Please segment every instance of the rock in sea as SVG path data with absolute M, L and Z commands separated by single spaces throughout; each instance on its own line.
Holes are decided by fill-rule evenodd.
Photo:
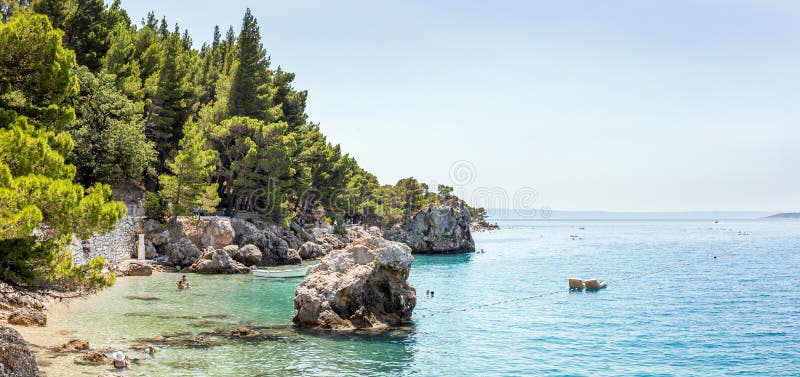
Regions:
M 300 327 L 339 330 L 372 329 L 381 329 L 409 321 L 416 303 L 416 293 L 414 287 L 407 281 L 413 259 L 410 248 L 402 243 L 390 241 L 377 237 L 368 237 L 357 240 L 344 249 L 332 251 L 317 264 L 296 290 L 294 301 L 296 311 L 293 322 Z
M 430 203 L 403 224 L 394 228 L 387 232 L 386 238 L 396 241 L 404 242 L 410 246 L 414 253 L 452 253 L 475 252 L 475 245 L 470 230 L 471 216 L 463 201 L 443 200 L 440 204 Z
M 36 377 L 41 376 L 35 359 L 28 348 L 26 343 L 22 337 L 15 329 L 8 327 L 0 326 L 0 376 L 19 377 Z

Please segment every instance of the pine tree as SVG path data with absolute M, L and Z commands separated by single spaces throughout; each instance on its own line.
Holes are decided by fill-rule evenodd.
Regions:
M 74 53 L 61 46 L 62 33 L 52 27 L 47 17 L 42 15 L 20 16 L 15 17 L 0 29 L 0 94 L 0 109 L 4 108 L 26 116 L 33 122 L 42 127 L 55 131 L 59 131 L 74 119 L 74 111 L 71 107 L 63 105 L 66 100 L 78 91 L 77 79 L 72 71 L 76 66 Z M 0 116 L 0 126 L 11 122 L 12 118 Z
M 191 52 L 184 49 L 179 34 L 172 32 L 164 42 L 164 52 L 161 59 L 159 72 L 146 80 L 149 94 L 147 105 L 147 130 L 149 138 L 155 143 L 159 161 L 159 172 L 163 171 L 164 164 L 182 136 L 181 128 L 194 110 L 195 102 L 195 91 L 192 83 L 193 71 L 196 67 Z
M 69 131 L 76 143 L 76 147 L 68 160 L 77 166 L 77 180 L 84 184 L 99 182 L 115 184 L 132 180 L 141 182 L 144 173 L 154 165 L 156 153 L 152 143 L 145 138 L 141 103 L 133 102 L 116 88 L 114 75 L 103 73 L 94 76 L 85 65 L 77 69 L 81 91 L 72 100 L 78 119 L 68 127 Z
M 291 132 L 298 127 L 307 123 L 307 116 L 305 112 L 306 107 L 307 91 L 297 91 L 292 87 L 292 83 L 295 78 L 295 74 L 290 72 L 283 71 L 279 65 L 273 75 L 272 84 L 276 89 L 276 92 L 272 102 L 280 105 L 282 114 L 281 120 L 285 121 L 289 126 Z
M 238 54 L 233 73 L 231 87 L 229 95 L 227 112 L 229 116 L 245 116 L 267 122 L 277 119 L 274 113 L 269 110 L 274 92 L 270 85 L 269 60 L 261 43 L 260 31 L 256 20 L 248 7 L 245 13 L 236 48 Z
M 215 170 L 215 162 L 218 156 L 216 151 L 205 149 L 206 139 L 202 131 L 198 127 L 196 123 L 190 121 L 184 125 L 184 135 L 180 142 L 180 149 L 173 161 L 169 162 L 167 166 L 172 174 L 163 174 L 158 178 L 162 187 L 160 195 L 167 201 L 171 216 L 184 215 L 188 214 L 195 209 L 201 209 L 211 212 L 219 202 L 216 183 L 209 183 L 210 179 Z
M 73 148 L 73 141 L 69 134 L 60 131 L 61 123 L 52 121 L 49 111 L 74 116 L 74 111 L 63 101 L 77 89 L 77 82 L 73 72 L 76 64 L 74 55 L 61 46 L 61 33 L 53 29 L 46 15 L 15 15 L 11 22 L 0 27 L 0 83 L 0 266 L 0 280 L 29 286 L 56 283 L 65 286 L 110 283 L 99 273 L 103 265 L 101 258 L 79 268 L 72 266 L 72 257 L 66 246 L 73 233 L 84 239 L 96 232 L 110 231 L 126 212 L 122 203 L 112 201 L 109 185 L 96 184 L 88 189 L 73 182 L 77 168 L 64 162 Z M 35 116 L 30 121 L 24 116 L 18 115 L 17 111 Z

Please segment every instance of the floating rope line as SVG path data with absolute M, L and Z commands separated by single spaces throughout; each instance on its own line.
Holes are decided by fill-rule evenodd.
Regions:
M 414 317 L 421 318 L 429 317 L 437 314 L 444 314 L 458 312 L 464 312 L 471 310 L 500 305 L 515 302 L 531 300 L 566 292 L 563 288 L 556 290 L 529 296 L 513 298 L 487 303 L 479 304 L 471 307 L 455 308 L 446 308 L 441 310 L 425 313 Z M 710 259 L 706 256 L 705 258 L 673 265 L 645 273 L 626 277 L 606 282 L 609 284 L 633 280 L 662 273 L 668 271 L 699 264 L 706 262 Z M 712 259 L 717 259 L 721 257 L 730 255 L 742 249 L 746 246 L 752 244 L 752 239 L 739 245 L 729 249 L 721 253 L 712 255 Z

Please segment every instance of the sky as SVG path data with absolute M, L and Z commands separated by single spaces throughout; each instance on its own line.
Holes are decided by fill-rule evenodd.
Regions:
M 261 26 L 262 41 L 274 65 L 297 74 L 295 87 L 309 92 L 308 113 L 333 143 L 337 143 L 386 184 L 411 175 L 431 185 L 446 184 L 473 205 L 544 210 L 669 211 L 722 210 L 800 211 L 800 3 L 794 1 L 678 0 L 663 2 L 634 0 L 628 1 L 283 1 L 123 0 L 122 4 L 136 23 L 151 10 L 190 31 L 196 48 L 212 39 L 213 25 L 238 30 L 244 10 L 249 6 Z

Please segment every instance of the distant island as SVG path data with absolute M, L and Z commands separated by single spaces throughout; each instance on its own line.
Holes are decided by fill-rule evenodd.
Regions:
M 764 218 L 768 219 L 800 219 L 800 212 L 790 212 L 788 213 L 782 213 L 771 215 Z

